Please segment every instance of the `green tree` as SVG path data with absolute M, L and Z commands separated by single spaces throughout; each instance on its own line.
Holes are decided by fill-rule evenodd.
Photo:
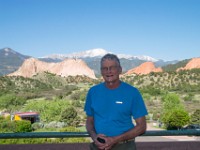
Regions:
M 183 105 L 181 103 L 180 99 L 178 95 L 173 93 L 170 93 L 166 95 L 162 98 L 163 102 L 163 111 L 166 111 L 171 110 L 176 108 L 183 109 Z
M 165 125 L 166 128 L 169 129 L 178 129 L 182 127 L 188 123 L 189 121 L 189 116 L 188 112 L 186 112 L 182 104 L 181 103 L 179 96 L 175 94 L 171 93 L 163 97 L 163 107 L 162 111 L 161 120 Z
M 31 101 L 20 111 L 31 111 L 29 110 L 35 111 L 40 113 L 40 120 L 43 122 L 48 123 L 52 121 L 59 121 L 60 119 L 61 112 L 66 109 L 66 106 L 70 106 L 71 104 L 70 105 L 69 101 L 65 100 L 54 99 L 52 100 L 43 100 L 35 101 Z
M 26 100 L 24 98 L 16 96 L 17 95 L 11 94 L 4 94 L 6 95 L 2 95 L 0 98 L 0 108 L 5 109 L 6 107 L 7 111 L 11 112 L 15 108 L 16 108 L 23 105 L 24 103 L 25 105 Z
M 168 115 L 169 115 L 167 120 L 165 121 L 167 122 L 164 122 L 168 130 L 169 129 L 179 129 L 185 125 L 187 125 L 189 123 L 190 119 L 188 112 L 184 111 L 186 110 L 175 109 L 173 110 L 171 112 L 170 111 Z
M 199 124 L 200 126 L 200 109 L 197 109 L 191 116 L 191 118 L 190 123 L 193 124 Z
M 77 115 L 77 112 L 74 107 L 71 106 L 71 107 L 66 108 L 61 114 L 61 116 L 60 121 L 65 122 L 66 122 L 68 126 L 77 126 L 79 123 L 79 119 Z

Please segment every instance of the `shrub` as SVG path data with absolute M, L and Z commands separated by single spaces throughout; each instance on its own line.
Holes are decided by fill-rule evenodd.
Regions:
M 0 133 L 8 132 L 12 132 L 15 127 L 14 126 L 14 125 L 10 120 L 2 119 L 0 123 Z
M 63 112 L 62 110 L 60 121 L 62 122 L 66 122 L 68 126 L 78 126 L 80 122 L 80 119 L 76 110 L 74 107 L 70 107 L 66 108 Z
M 191 116 L 191 118 L 190 123 L 193 124 L 199 124 L 200 126 L 200 109 L 197 109 Z
M 176 109 L 174 109 L 172 110 L 167 113 L 166 114 L 165 118 L 163 118 L 163 121 L 165 125 L 168 130 L 175 129 L 179 129 L 185 125 L 187 125 L 189 123 L 190 119 L 188 112 L 187 112 L 184 110 Z
M 31 132 L 32 131 L 31 122 L 27 120 L 21 120 L 19 121 L 14 121 L 15 125 L 15 129 L 14 132 Z
M 14 121 L 12 121 L 4 119 L 4 120 L 1 121 L 0 126 L 0 132 L 30 132 L 32 131 L 31 122 L 26 120 Z
M 40 122 L 36 122 L 32 124 L 32 128 L 34 131 L 40 129 L 44 127 L 44 124 Z

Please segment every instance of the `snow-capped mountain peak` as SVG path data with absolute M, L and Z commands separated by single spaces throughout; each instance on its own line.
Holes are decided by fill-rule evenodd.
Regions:
M 101 57 L 108 53 L 113 53 L 101 48 L 96 48 L 98 49 L 93 49 L 79 52 L 75 52 L 70 54 L 54 54 L 47 56 L 43 57 L 43 58 L 60 59 L 62 60 L 66 58 L 78 58 L 95 57 Z M 133 59 L 137 59 L 142 60 L 155 62 L 159 60 L 153 58 L 149 56 L 136 56 L 124 54 L 116 54 L 119 58 L 123 58 L 132 60 Z
M 9 55 L 10 54 L 8 53 L 17 54 L 17 52 L 9 48 L 4 48 L 3 50 L 5 53 L 5 55 Z
M 99 57 L 104 55 L 108 53 L 109 52 L 104 49 L 98 48 L 97 49 L 93 49 L 80 52 L 76 52 L 71 54 L 64 55 L 67 57 L 76 57 L 80 58 L 83 57 L 81 58 L 88 57 Z
M 131 59 L 129 60 L 136 59 L 148 61 L 154 62 L 158 61 L 158 60 L 149 56 L 141 55 L 143 56 L 136 56 L 124 54 L 118 54 L 116 55 L 120 58 Z
M 100 57 L 108 53 L 109 52 L 104 49 L 98 48 L 97 49 L 93 49 L 79 52 L 76 52 L 68 54 L 54 54 L 47 56 L 41 57 L 44 58 L 58 59 L 73 58 L 78 58 L 93 57 Z
M 141 56 L 133 56 L 136 58 L 142 60 L 154 62 L 158 61 L 158 60 L 152 57 L 143 55 Z

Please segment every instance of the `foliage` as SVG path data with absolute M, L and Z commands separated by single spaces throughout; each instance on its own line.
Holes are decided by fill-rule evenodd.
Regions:
M 78 107 L 82 108 L 83 105 L 82 105 L 80 101 L 73 101 L 72 104 L 74 107 Z
M 143 93 L 147 93 L 153 96 L 161 95 L 162 91 L 158 88 L 155 88 L 151 86 L 147 86 L 141 89 L 142 94 Z
M 48 122 L 55 121 L 59 121 L 60 119 L 61 112 L 65 109 L 66 109 L 66 107 L 70 106 L 70 105 L 69 101 L 63 100 L 56 99 L 49 101 L 50 100 L 45 100 L 31 101 L 20 111 L 28 111 L 32 110 L 33 111 L 40 112 L 40 118 L 42 122 Z
M 61 138 L 56 141 L 59 141 L 59 143 L 77 143 L 90 142 L 90 141 L 85 138 Z M 80 132 L 80 130 L 72 126 L 68 126 L 70 127 L 63 128 L 59 131 L 61 132 Z
M 68 126 L 77 126 L 79 123 L 80 122 L 78 116 L 77 117 L 77 112 L 74 107 L 70 107 L 66 108 L 66 109 L 62 111 L 60 121 L 62 121 L 66 122 Z
M 40 122 L 36 122 L 32 124 L 32 130 L 34 131 L 40 129 L 44 127 L 44 124 Z
M 84 142 L 86 143 L 91 142 L 86 138 L 79 137 L 77 138 L 71 138 L 65 137 L 67 138 L 28 138 L 24 139 L 26 138 L 14 139 L 2 139 L 0 140 L 0 144 L 38 144 L 55 143 L 84 143 Z M 67 127 L 60 129 L 59 132 L 79 132 L 81 131 L 74 127 Z
M 165 115 L 167 115 L 163 120 L 163 122 L 168 130 L 173 129 L 179 129 L 185 125 L 187 125 L 189 122 L 190 118 L 188 112 L 184 111 L 186 110 L 176 109 L 172 109 L 174 110 L 168 111 L 169 112 Z
M 181 103 L 180 99 L 178 95 L 173 93 L 170 93 L 166 95 L 162 98 L 163 102 L 163 110 L 166 111 L 178 108 L 179 109 L 183 109 L 183 105 Z
M 24 105 L 26 101 L 23 97 L 19 97 L 13 94 L 6 94 L 1 96 L 0 97 L 0 109 L 5 109 L 5 107 L 7 111 L 10 112 L 15 111 L 13 110 L 20 107 L 18 106 L 20 106 Z
M 168 92 L 172 92 L 176 91 L 178 93 L 193 92 L 194 94 L 199 93 L 200 89 L 200 77 L 199 75 L 200 69 L 193 69 L 191 70 L 187 70 L 176 72 L 170 72 L 156 73 L 152 73 L 145 75 L 138 75 L 122 76 L 121 79 L 126 82 L 131 84 L 137 87 L 144 93 L 148 93 L 155 96 L 164 94 L 166 90 Z
M 80 93 L 76 92 L 75 92 L 71 94 L 70 98 L 73 100 L 79 100 L 80 98 Z
M 65 118 L 64 111 L 73 106 L 78 115 L 73 119 L 69 118 L 68 123 L 70 125 L 77 126 L 78 122 L 84 120 L 83 106 L 84 106 L 86 94 L 88 90 L 88 88 L 102 81 L 102 79 L 94 80 L 83 76 L 71 77 L 73 76 L 63 77 L 47 72 L 42 74 L 38 74 L 32 78 L 16 77 L 0 77 L 0 110 L 13 112 L 16 111 L 31 111 L 29 110 L 40 112 L 40 116 L 41 124 L 33 125 L 34 130 L 43 129 L 48 124 L 52 127 L 60 126 L 60 122 L 67 121 Z M 172 71 L 160 73 L 151 73 L 147 75 L 138 75 L 122 76 L 121 79 L 126 82 L 127 82 L 140 89 L 148 109 L 150 111 L 154 114 L 152 119 L 160 119 L 156 114 L 160 114 L 162 119 L 167 113 L 176 108 L 185 110 L 181 102 L 184 102 L 185 106 L 187 105 L 188 112 L 193 112 L 198 106 L 194 102 L 199 102 L 200 80 L 200 69 L 193 69 L 191 70 L 187 70 L 176 72 Z M 174 95 L 171 93 L 177 93 Z
M 32 131 L 31 122 L 27 120 L 22 120 L 18 121 L 14 121 L 13 123 L 15 124 L 15 128 L 14 132 L 31 132 Z
M 147 93 L 142 93 L 141 91 L 142 96 L 144 100 L 145 101 L 149 101 L 151 99 L 151 95 Z
M 11 121 L 9 120 L 3 119 L 0 124 L 0 132 L 30 132 L 32 131 L 31 122 L 26 120 L 15 121 Z
M 83 90 L 85 91 L 83 91 L 77 90 L 79 91 L 74 91 L 70 96 L 71 99 L 74 100 L 78 100 L 85 101 L 86 97 L 87 91 Z
M 52 89 L 52 86 L 48 84 L 42 82 L 38 80 L 29 78 L 25 78 L 20 76 L 16 76 L 8 77 L 10 76 L 6 76 L 4 77 L 0 77 L 0 90 L 1 90 L 5 93 L 20 93 L 21 91 L 26 92 L 36 92 L 46 90 Z
M 161 121 L 166 125 L 164 126 L 168 129 L 179 129 L 188 123 L 190 119 L 189 116 L 188 112 L 185 111 L 183 105 L 182 105 L 178 95 L 171 93 L 163 97 L 163 110 L 161 118 Z
M 3 119 L 1 119 L 0 126 L 0 133 L 9 132 L 13 132 L 14 128 L 14 124 L 9 120 Z
M 184 97 L 185 102 L 186 101 L 192 101 L 194 97 L 194 94 L 192 93 L 190 93 L 188 94 Z
M 0 140 L 0 144 L 35 144 L 50 143 L 54 143 L 52 141 L 54 140 L 47 138 L 36 138 L 38 139 L 34 138 L 21 138 L 19 139 L 2 139 Z
M 191 116 L 190 124 L 199 124 L 200 126 L 200 109 L 197 109 Z

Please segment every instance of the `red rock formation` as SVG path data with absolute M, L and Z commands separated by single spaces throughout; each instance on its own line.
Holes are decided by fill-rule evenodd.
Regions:
M 21 67 L 15 72 L 8 75 L 9 76 L 16 76 L 31 77 L 36 74 L 42 72 L 46 71 L 59 75 L 63 77 L 70 76 L 83 75 L 87 76 L 91 78 L 96 78 L 93 70 L 90 69 L 85 62 L 80 59 L 67 59 L 59 63 L 50 63 L 44 62 L 34 58 L 30 58 L 30 59 L 25 60 Z
M 192 59 L 187 63 L 185 67 L 178 68 L 177 71 L 184 70 L 188 70 L 196 68 L 200 68 L 200 58 L 194 58 Z
M 155 67 L 153 62 L 146 62 L 137 67 L 129 70 L 125 73 L 127 75 L 136 73 L 134 74 L 149 74 L 151 72 L 162 72 L 162 69 L 160 68 L 155 68 Z

